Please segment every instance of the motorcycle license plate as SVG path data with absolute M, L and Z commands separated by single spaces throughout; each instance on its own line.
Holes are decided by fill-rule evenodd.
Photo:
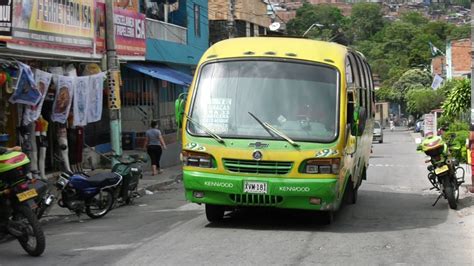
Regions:
M 22 202 L 35 197 L 38 196 L 36 189 L 31 189 L 24 192 L 20 193 L 16 195 L 18 198 L 20 202 Z
M 438 175 L 443 173 L 449 170 L 449 167 L 446 165 L 444 165 L 444 166 L 436 168 L 435 170 L 435 174 Z

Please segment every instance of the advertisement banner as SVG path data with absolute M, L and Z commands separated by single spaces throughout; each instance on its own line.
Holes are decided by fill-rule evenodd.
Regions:
M 15 18 L 13 21 L 12 42 L 24 45 L 32 45 L 47 48 L 81 49 L 81 51 L 92 51 L 94 38 L 94 0 L 70 0 L 66 1 L 62 0 L 36 0 L 14 0 L 13 13 Z
M 3 39 L 10 39 L 12 35 L 12 0 L 0 0 L 0 40 Z
M 436 128 L 435 115 L 430 113 L 431 114 L 425 114 L 424 117 L 424 136 L 428 136 L 432 135 L 436 136 L 437 131 Z
M 118 8 L 114 8 L 114 23 L 117 55 L 141 56 L 145 56 L 146 48 L 145 22 L 146 24 L 145 15 L 128 9 Z M 98 2 L 96 5 L 96 15 L 97 19 L 96 32 L 96 50 L 102 52 L 105 50 L 105 4 Z

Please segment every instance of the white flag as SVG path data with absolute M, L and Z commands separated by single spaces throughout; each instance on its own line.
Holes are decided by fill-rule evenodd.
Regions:
M 443 81 L 443 79 L 444 78 L 440 77 L 437 73 L 434 78 L 431 86 L 434 89 L 432 90 L 437 90 L 441 85 Z

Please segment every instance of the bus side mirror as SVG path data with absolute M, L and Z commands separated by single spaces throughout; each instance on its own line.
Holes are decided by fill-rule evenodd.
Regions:
M 187 94 L 183 93 L 179 95 L 177 100 L 175 102 L 175 118 L 178 128 L 181 128 L 182 126 L 183 119 L 186 100 L 186 98 Z

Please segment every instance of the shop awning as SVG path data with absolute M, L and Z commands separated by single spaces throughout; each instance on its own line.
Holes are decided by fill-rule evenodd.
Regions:
M 179 85 L 188 86 L 191 84 L 193 76 L 173 69 L 163 65 L 155 65 L 135 63 L 127 63 L 126 66 L 134 70 L 158 79 L 165 80 L 169 82 L 174 83 Z

